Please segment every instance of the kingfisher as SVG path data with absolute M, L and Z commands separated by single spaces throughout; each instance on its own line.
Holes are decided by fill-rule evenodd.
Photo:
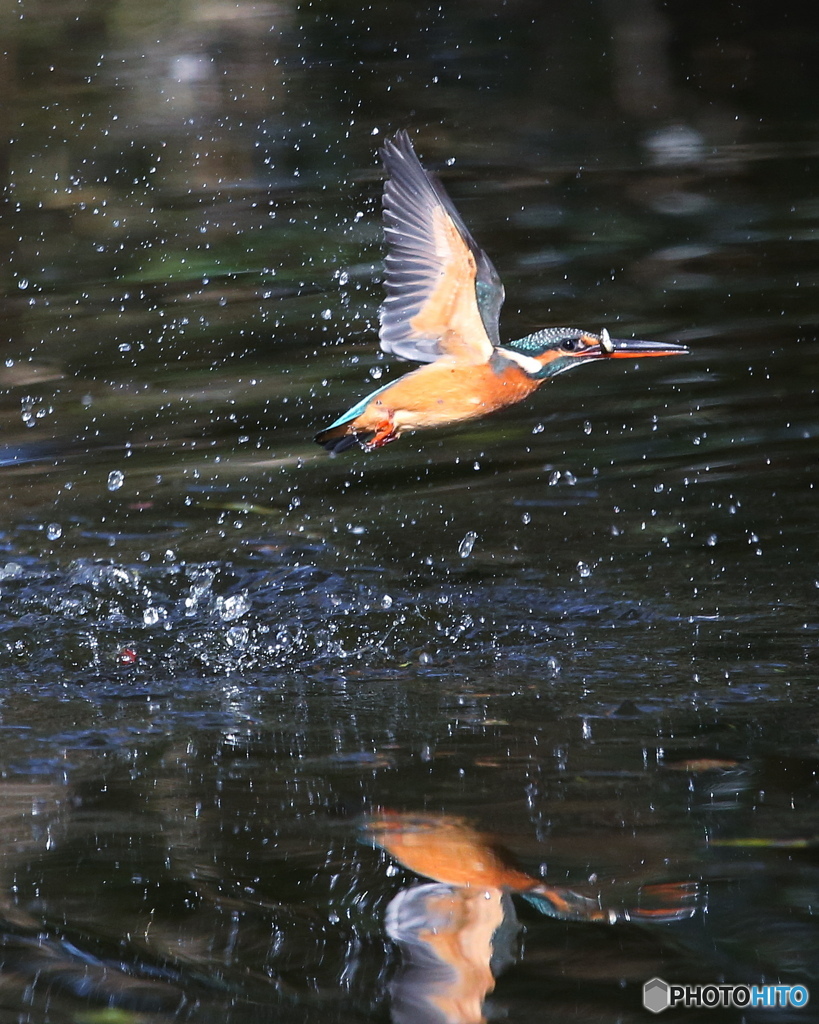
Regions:
M 385 280 L 386 298 L 379 311 L 381 350 L 400 358 L 425 364 L 372 392 L 315 436 L 315 441 L 335 455 L 357 444 L 367 452 L 383 447 L 408 432 L 476 419 L 526 398 L 547 379 L 595 360 L 681 355 L 689 350 L 681 344 L 611 338 L 605 327 L 598 334 L 578 328 L 550 327 L 501 345 L 498 322 L 505 292 L 499 276 L 487 254 L 478 246 L 438 178 L 424 169 L 405 130 L 400 131 L 379 149 L 387 175 L 383 195 L 383 216 L 387 247 Z

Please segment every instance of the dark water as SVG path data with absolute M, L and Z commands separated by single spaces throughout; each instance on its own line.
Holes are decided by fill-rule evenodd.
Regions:
M 0 557 L 0 1021 L 17 1022 L 478 1020 L 489 1019 L 643 1021 L 642 984 L 656 974 L 670 981 L 817 984 L 819 542 L 817 535 L 819 140 L 816 21 L 767 4 L 537 3 L 355 6 L 336 4 L 28 3 L 4 8 L 0 153 L 2 176 L 2 553 Z M 383 451 L 329 459 L 309 438 L 360 396 L 405 368 L 378 355 L 375 328 L 380 293 L 379 139 L 407 126 L 427 166 L 436 168 L 506 282 L 505 337 L 560 323 L 691 345 L 688 358 L 590 368 L 547 385 L 525 404 L 462 428 L 409 436 Z M 494 938 L 495 991 L 475 980 L 459 1007 L 428 1003 L 429 963 L 395 938 L 395 899 L 426 900 L 419 873 L 361 841 L 360 822 L 377 809 L 459 816 L 502 841 L 529 874 L 628 907 L 646 885 L 698 881 L 695 916 L 670 923 L 586 923 L 547 919 L 513 896 L 492 905 L 505 922 Z M 811 1008 L 745 1013 L 751 1020 L 819 1020 Z M 740 1011 L 686 1010 L 677 1020 L 740 1020 Z M 480 940 L 463 929 L 462 943 L 487 970 Z

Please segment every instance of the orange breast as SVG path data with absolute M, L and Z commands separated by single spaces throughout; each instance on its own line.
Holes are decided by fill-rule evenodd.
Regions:
M 386 418 L 391 417 L 398 431 L 431 427 L 477 418 L 521 400 L 537 388 L 541 382 L 530 378 L 514 363 L 507 363 L 499 372 L 489 363 L 472 365 L 443 358 L 405 375 L 375 397 L 355 425 L 362 430 L 374 429 Z

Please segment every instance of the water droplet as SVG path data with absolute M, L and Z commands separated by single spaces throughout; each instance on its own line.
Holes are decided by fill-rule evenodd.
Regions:
M 332 309 L 326 308 L 321 311 L 321 318 L 326 321 L 331 319 L 332 315 Z
M 143 613 L 143 621 L 146 626 L 152 626 L 157 624 L 160 619 L 160 613 L 158 609 L 152 606 L 148 606 Z
M 386 594 L 381 598 L 381 607 L 386 610 L 393 606 L 393 599 L 390 595 Z
M 111 492 L 117 491 L 123 486 L 125 475 L 121 470 L 114 470 L 109 473 L 107 483 L 107 489 Z
M 217 598 L 216 605 L 217 612 L 223 621 L 233 621 L 243 616 L 250 610 L 251 604 L 250 599 L 246 591 L 239 594 Z
M 585 434 L 587 435 L 591 434 L 592 430 L 592 423 L 586 419 L 583 424 L 583 429 Z
M 524 525 L 527 525 L 531 523 L 531 513 L 526 512 L 521 515 L 521 520 Z
M 707 536 L 706 543 L 709 547 L 713 547 L 717 544 L 718 538 L 717 534 L 712 533 Z
M 561 471 L 555 470 L 550 474 L 548 483 L 551 486 L 557 485 L 561 478 Z
M 56 523 L 50 523 L 47 527 L 46 532 L 47 538 L 52 541 L 59 539 L 62 535 L 62 528 L 60 524 Z
M 573 473 L 569 471 L 565 471 L 563 474 L 563 480 L 568 486 L 572 486 L 576 485 L 577 480 Z
M 233 626 L 228 630 L 226 638 L 229 646 L 234 647 L 244 647 L 247 643 L 250 637 L 250 632 L 247 627 L 241 626 Z
M 465 534 L 458 547 L 458 553 L 461 558 L 464 559 L 468 558 L 471 554 L 478 536 L 476 532 L 470 531 Z
M 532 434 L 539 434 L 544 432 L 545 428 L 544 424 L 538 422 L 532 429 Z
M 382 368 L 377 366 L 372 366 L 369 371 L 370 378 L 377 380 L 381 378 L 383 374 Z
M 662 493 L 664 490 L 664 484 L 662 483 L 657 483 L 654 487 L 654 492 L 657 493 Z
M 26 278 L 21 278 L 18 282 L 18 290 L 26 290 L 29 286 L 29 282 Z
M 433 659 L 431 655 L 426 652 L 422 652 L 419 656 L 418 661 L 420 665 L 428 665 L 432 663 Z
M 588 578 L 591 574 L 592 570 L 588 564 L 580 560 L 577 564 L 577 570 L 581 578 Z

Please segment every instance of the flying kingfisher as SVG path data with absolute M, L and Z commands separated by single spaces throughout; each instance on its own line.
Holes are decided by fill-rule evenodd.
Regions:
M 388 176 L 384 186 L 383 211 L 387 246 L 385 284 L 387 296 L 380 310 L 380 345 L 384 352 L 426 364 L 372 392 L 314 437 L 317 442 L 334 454 L 358 444 L 366 451 L 380 448 L 408 432 L 477 418 L 526 398 L 548 378 L 594 360 L 683 354 L 689 350 L 681 344 L 612 339 L 605 328 L 598 334 L 575 328 L 547 328 L 502 345 L 499 338 L 499 315 L 505 291 L 493 263 L 474 240 L 440 181 L 422 167 L 406 131 L 401 130 L 379 150 Z

